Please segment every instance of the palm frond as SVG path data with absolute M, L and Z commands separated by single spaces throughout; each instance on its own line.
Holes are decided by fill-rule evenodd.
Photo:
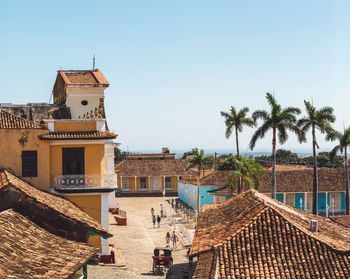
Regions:
M 286 131 L 286 127 L 283 125 L 281 124 L 277 126 L 278 134 L 278 139 L 280 144 L 284 144 L 287 140 L 288 139 L 288 135 Z
M 255 123 L 258 119 L 264 120 L 262 121 L 266 121 L 270 119 L 271 118 L 268 112 L 264 110 L 258 110 L 256 111 L 252 114 L 252 118 Z
M 257 129 L 253 135 L 249 144 L 249 148 L 252 150 L 253 150 L 255 146 L 258 139 L 263 138 L 269 129 L 272 128 L 272 122 L 273 121 L 269 120 L 262 125 L 262 126 Z

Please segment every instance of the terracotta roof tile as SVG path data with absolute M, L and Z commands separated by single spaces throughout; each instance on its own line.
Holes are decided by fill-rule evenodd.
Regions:
M 47 134 L 40 135 L 39 138 L 43 140 L 76 140 L 87 139 L 91 140 L 96 139 L 113 139 L 117 137 L 118 135 L 112 132 L 106 131 L 78 131 L 76 132 L 51 132 Z
M 345 227 L 346 227 L 350 228 L 350 215 L 341 215 L 337 216 L 331 216 L 330 219 L 339 224 Z
M 107 80 L 104 76 L 101 71 L 97 70 L 92 71 L 90 70 L 86 70 L 82 71 L 59 71 L 59 73 L 62 77 L 66 84 L 74 84 L 93 85 L 98 84 L 102 85 L 106 85 L 108 86 L 109 84 Z
M 304 211 L 293 208 L 270 198 L 253 190 L 248 190 L 223 203 L 203 207 L 200 214 L 191 251 L 191 255 L 208 251 L 208 241 L 218 258 L 218 278 L 330 278 L 350 278 L 350 230 L 338 225 L 327 218 L 310 214 Z M 309 220 L 318 220 L 319 231 L 315 233 L 309 230 Z M 206 264 L 207 270 L 200 273 L 212 274 L 216 264 L 216 259 L 214 264 Z M 206 278 L 195 272 L 194 278 Z
M 34 278 L 69 278 L 77 271 L 92 257 L 98 252 L 98 249 L 91 247 L 79 242 L 71 241 L 48 232 L 13 210 L 0 211 L 0 278 L 21 278 L 25 279 Z
M 150 160 L 126 160 L 121 162 L 115 166 L 116 171 L 119 176 L 160 176 L 164 175 L 173 176 L 177 176 L 191 175 L 195 174 L 190 170 L 186 170 L 187 164 L 188 166 L 187 160 L 181 159 L 171 159 L 159 160 L 154 159 Z
M 99 223 L 74 204 L 68 200 L 64 198 L 58 196 L 38 189 L 15 176 L 6 170 L 0 172 L 0 191 L 6 187 L 4 186 L 11 186 L 22 193 L 28 198 L 32 200 L 36 203 L 45 208 L 49 208 L 54 210 L 59 214 L 67 218 L 86 226 L 91 227 L 91 229 L 96 231 L 106 236 L 111 236 Z
M 0 110 L 0 129 L 46 129 L 41 125 L 37 124 L 36 122 L 21 118 L 3 110 Z

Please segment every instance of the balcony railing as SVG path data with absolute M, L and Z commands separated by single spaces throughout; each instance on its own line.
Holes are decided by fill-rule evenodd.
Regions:
M 98 175 L 56 175 L 54 178 L 54 184 L 55 188 L 71 188 L 92 187 L 102 186 L 107 187 L 117 187 L 117 175 L 113 174 L 108 174 L 100 175 L 96 174 Z

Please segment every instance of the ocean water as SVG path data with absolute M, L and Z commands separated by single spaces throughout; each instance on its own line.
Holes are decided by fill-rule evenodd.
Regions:
M 233 149 L 224 149 L 216 148 L 218 149 L 211 148 L 207 148 L 209 149 L 204 149 L 206 155 L 214 155 L 216 152 L 217 156 L 218 156 L 226 154 L 231 154 L 235 155 L 237 150 Z M 271 155 L 271 149 L 259 149 L 252 151 L 240 150 L 241 155 L 248 157 L 252 156 L 255 157 L 263 155 Z M 312 154 L 312 150 L 308 149 L 299 148 L 290 148 L 292 149 L 285 148 L 286 150 L 290 150 L 295 153 L 297 153 L 300 157 L 304 157 L 311 156 Z M 128 152 L 133 153 L 160 153 L 161 149 L 160 148 L 155 150 L 153 149 L 128 150 Z M 174 153 L 176 158 L 181 158 L 185 152 L 187 152 L 191 150 L 189 149 L 174 149 L 169 152 Z M 330 149 L 324 149 L 320 148 L 317 152 L 330 151 Z

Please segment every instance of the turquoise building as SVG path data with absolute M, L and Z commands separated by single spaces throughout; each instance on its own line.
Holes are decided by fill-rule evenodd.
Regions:
M 313 188 L 313 174 L 312 169 L 294 169 L 290 170 L 276 171 L 277 181 L 277 194 L 276 199 L 281 202 L 300 209 L 312 212 Z M 320 215 L 338 215 L 345 214 L 345 179 L 343 170 L 325 169 L 319 169 L 319 176 L 318 211 Z M 216 171 L 201 179 L 201 188 L 200 192 L 201 198 L 201 206 L 205 204 L 217 202 L 222 202 L 232 197 L 227 184 L 229 173 L 228 171 Z M 196 193 L 197 186 L 188 184 L 179 185 L 179 198 L 184 202 L 193 207 L 193 193 Z M 271 171 L 267 170 L 265 175 L 261 179 L 261 185 L 259 192 L 263 193 L 270 197 L 271 189 Z
M 197 185 L 189 184 L 181 182 L 178 182 L 178 195 L 179 199 L 191 207 L 191 208 L 196 209 L 197 189 Z M 219 189 L 222 187 L 218 186 L 209 186 L 201 185 L 200 188 L 200 209 L 204 204 L 209 204 L 214 202 L 214 196 L 209 194 L 208 192 L 212 190 Z

